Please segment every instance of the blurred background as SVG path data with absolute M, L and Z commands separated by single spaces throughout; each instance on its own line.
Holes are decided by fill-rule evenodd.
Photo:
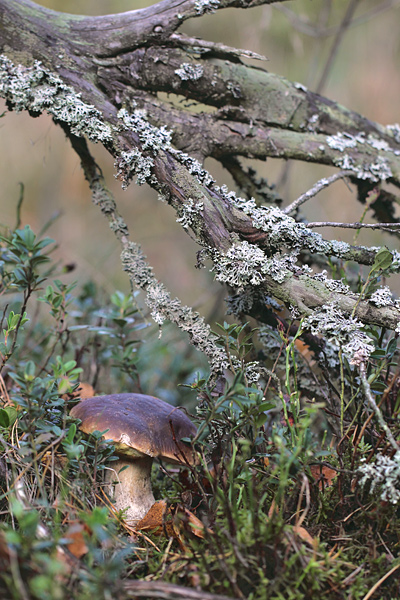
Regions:
M 399 99 L 400 95 L 400 1 L 355 0 L 298 0 L 249 10 L 229 9 L 186 22 L 181 30 L 187 34 L 255 51 L 268 57 L 269 62 L 258 65 L 315 90 L 372 120 L 388 125 L 400 121 Z M 22 213 L 22 225 L 29 223 L 37 233 L 49 219 L 56 218 L 47 233 L 58 242 L 57 257 L 63 265 L 74 265 L 73 270 L 62 278 L 67 281 L 91 279 L 111 293 L 116 288 L 128 293 L 129 283 L 120 266 L 120 249 L 106 221 L 92 204 L 88 187 L 81 172 L 78 159 L 71 149 L 62 131 L 46 115 L 34 119 L 25 114 L 8 113 L 0 122 L 0 205 L 0 223 L 14 227 L 20 182 L 26 187 Z M 100 146 L 92 148 L 129 226 L 133 240 L 140 242 L 158 278 L 185 303 L 192 305 L 211 321 L 224 319 L 224 293 L 208 271 L 194 269 L 197 247 L 176 221 L 174 211 L 158 200 L 151 188 L 132 185 L 124 192 L 114 177 L 113 161 Z M 322 177 L 335 172 L 329 168 L 297 163 L 291 165 L 285 176 L 283 161 L 271 160 L 251 163 L 271 183 L 278 183 L 278 190 L 287 205 Z M 364 209 L 343 182 L 338 182 L 305 205 L 304 214 L 313 220 L 359 221 Z M 92 15 L 121 12 L 143 7 L 151 3 L 144 0 L 41 0 L 39 4 L 60 11 Z M 357 243 L 397 247 L 397 240 L 383 233 L 362 231 Z M 345 32 L 336 52 L 332 50 L 342 19 L 353 10 L 352 23 Z M 228 175 L 212 160 L 205 164 L 221 184 L 233 185 Z M 353 241 L 354 231 L 319 230 L 324 236 Z M 187 341 L 174 334 L 186 353 Z M 204 366 L 204 362 L 198 354 L 193 360 Z M 328 63 L 327 75 L 322 76 Z

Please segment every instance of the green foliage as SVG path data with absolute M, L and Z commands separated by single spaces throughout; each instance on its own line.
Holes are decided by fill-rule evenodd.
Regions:
M 117 522 L 111 517 L 103 489 L 104 473 L 117 458 L 105 432 L 95 432 L 90 436 L 83 436 L 69 415 L 69 409 L 76 400 L 80 380 L 89 383 L 100 393 L 141 390 L 137 362 L 147 362 L 146 352 L 141 360 L 138 350 L 142 345 L 141 331 L 149 325 L 137 307 L 136 296 L 117 291 L 108 296 L 89 281 L 80 290 L 75 282 L 65 283 L 53 275 L 61 269 L 51 261 L 52 239 L 39 237 L 28 226 L 11 232 L 7 230 L 0 237 L 1 313 L 3 336 L 0 345 L 2 399 L 0 407 L 0 552 L 0 597 L 53 600 L 75 598 L 108 597 L 106 590 L 111 587 L 117 592 L 122 576 L 143 563 L 140 555 L 127 536 L 119 534 Z M 83 528 L 78 543 L 86 549 L 77 574 L 71 580 L 71 569 L 75 569 L 77 560 L 67 552 L 71 541 L 69 530 L 75 527 L 74 522 Z M 174 367 L 169 373 L 176 385 L 183 362 L 176 351 Z M 167 334 L 164 347 L 169 344 Z
M 217 323 L 217 344 L 225 351 L 230 370 L 218 380 L 210 379 L 201 370 L 193 382 L 193 372 L 200 359 L 185 355 L 186 347 L 165 329 L 162 340 L 149 328 L 134 296 L 117 291 L 108 296 L 89 281 L 82 287 L 56 278 L 57 268 L 50 259 L 51 241 L 37 238 L 29 227 L 2 235 L 0 248 L 3 292 L 1 353 L 4 391 L 0 412 L 0 582 L 6 599 L 59 600 L 126 597 L 125 583 L 143 578 L 193 587 L 193 582 L 207 592 L 251 600 L 328 597 L 362 599 L 381 578 L 399 563 L 397 548 L 400 531 L 397 505 L 382 501 L 380 486 L 357 487 L 358 466 L 372 464 L 377 455 L 387 452 L 380 427 L 367 409 L 358 372 L 339 351 L 334 363 L 325 347 L 326 371 L 302 360 L 301 327 L 292 332 L 264 327 L 257 330 L 247 324 Z M 170 510 L 163 518 L 168 537 L 150 532 L 132 539 L 120 521 L 111 515 L 103 489 L 104 475 L 117 457 L 105 430 L 84 437 L 69 413 L 81 381 L 91 384 L 100 393 L 131 390 L 154 393 L 168 399 L 198 398 L 198 464 L 186 472 L 154 473 L 154 488 L 160 497 L 167 499 Z M 380 328 L 366 329 L 375 348 L 367 367 L 368 381 L 389 425 L 395 429 L 400 407 L 397 381 L 392 374 L 397 365 L 397 339 Z M 378 257 L 362 293 L 370 295 L 389 264 L 384 250 Z M 390 576 L 379 585 L 382 597 L 397 597 L 397 583 Z M 259 382 L 248 376 L 256 359 L 266 361 Z M 73 539 L 75 556 L 68 554 Z M 338 408 L 332 420 L 332 406 Z

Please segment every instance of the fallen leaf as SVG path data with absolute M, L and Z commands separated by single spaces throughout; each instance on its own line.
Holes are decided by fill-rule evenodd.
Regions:
M 273 500 L 270 507 L 268 511 L 268 517 L 270 520 L 273 516 L 275 512 L 278 513 L 279 513 L 279 507 L 276 505 L 275 500 Z
M 80 558 L 88 552 L 89 550 L 84 538 L 84 532 L 89 533 L 88 527 L 84 524 L 78 521 L 71 521 L 67 530 L 64 536 L 68 540 L 66 546 L 70 553 L 77 558 Z
M 179 524 L 184 526 L 183 527 L 195 536 L 203 539 L 206 528 L 202 521 L 196 517 L 193 513 L 186 508 L 182 506 L 178 506 L 176 514 L 179 518 Z M 212 530 L 207 528 L 207 532 L 212 534 Z
M 75 399 L 79 398 L 83 400 L 92 397 L 96 395 L 94 388 L 89 384 L 84 382 L 80 382 L 78 387 L 72 392 L 63 394 L 62 397 L 65 400 Z
M 78 388 L 73 392 L 72 397 L 75 398 L 79 398 L 83 399 L 95 396 L 95 391 L 93 387 L 89 384 L 84 382 L 81 382 Z
M 162 533 L 162 529 L 167 513 L 167 503 L 165 500 L 161 500 L 154 503 L 144 517 L 136 524 L 135 529 L 142 531 L 152 531 L 157 534 L 158 533 Z
M 172 508 L 167 506 L 167 503 L 164 499 L 153 504 L 142 520 L 138 522 L 135 528 L 138 531 L 145 531 L 160 535 L 164 534 L 168 537 L 173 537 L 178 543 L 182 550 L 186 550 L 186 546 L 184 542 L 184 536 L 188 533 L 200 538 L 204 538 L 205 528 L 204 524 L 190 511 L 182 505 L 178 505 Z M 212 530 L 208 529 L 206 531 L 212 534 Z
M 294 526 L 293 529 L 294 533 L 302 539 L 302 541 L 306 542 L 313 546 L 315 545 L 315 540 L 304 527 L 300 526 Z
M 324 465 L 311 465 L 310 468 L 311 473 L 314 479 L 317 483 L 320 490 L 333 485 L 333 481 L 337 476 L 338 474 L 336 470 L 331 468 Z

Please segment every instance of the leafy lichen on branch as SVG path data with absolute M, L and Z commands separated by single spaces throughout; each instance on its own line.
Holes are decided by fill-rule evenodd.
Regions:
M 326 292 L 333 290 L 345 295 L 350 293 L 343 284 L 313 275 L 309 267 L 296 265 L 299 251 L 303 249 L 347 259 L 352 258 L 352 248 L 343 242 L 325 241 L 319 234 L 309 230 L 304 223 L 298 223 L 278 208 L 269 206 L 258 207 L 253 199 L 244 200 L 223 186 L 219 188 L 212 177 L 196 159 L 171 146 L 171 133 L 164 127 L 155 127 L 149 123 L 145 111 L 136 109 L 130 113 L 124 109 L 120 110 L 114 124 L 110 125 L 95 107 L 83 102 L 80 95 L 58 77 L 48 71 L 37 61 L 30 67 L 16 66 L 3 55 L 0 59 L 0 93 L 15 110 L 28 110 L 37 113 L 47 111 L 58 121 L 63 123 L 77 136 L 86 136 L 92 141 L 99 141 L 113 147 L 119 176 L 125 187 L 136 173 L 139 183 L 148 182 L 160 191 L 160 184 L 154 173 L 155 160 L 169 153 L 168 161 L 178 161 L 193 178 L 193 184 L 187 186 L 188 190 L 193 189 L 193 196 L 185 192 L 180 202 L 175 205 L 182 226 L 194 228 L 205 215 L 209 207 L 202 204 L 194 188 L 200 184 L 215 202 L 218 210 L 224 203 L 240 214 L 250 217 L 254 227 L 267 234 L 261 246 L 247 241 L 239 241 L 235 231 L 227 233 L 232 245 L 225 253 L 208 246 L 209 256 L 214 260 L 217 279 L 239 289 L 260 285 L 268 278 L 279 285 L 302 273 L 311 284 L 314 277 L 320 291 L 322 283 Z M 172 307 L 174 302 L 157 286 L 150 286 L 149 298 L 155 318 L 160 322 L 166 315 L 165 303 Z M 205 324 L 197 317 L 192 319 L 187 308 L 175 316 L 171 307 L 171 315 L 176 323 L 180 319 L 190 327 L 202 328 L 202 335 L 208 338 Z M 122 131 L 132 133 L 137 141 L 137 147 L 119 147 L 118 138 Z M 295 301 L 290 296 L 290 291 L 288 297 L 278 297 L 288 303 L 296 304 L 306 310 L 305 314 L 309 314 L 310 310 L 300 297 Z M 398 269 L 400 264 L 400 253 L 393 252 L 392 270 Z M 112 227 L 115 231 L 124 230 L 123 222 L 114 217 Z M 195 344 L 200 346 L 199 336 L 193 330 L 191 334 Z M 113 210 L 110 204 L 105 203 L 103 212 L 110 214 Z M 203 350 L 208 356 L 210 352 L 206 345 Z M 287 254 L 282 253 L 283 246 L 289 250 Z M 163 309 L 157 311 L 157 305 Z
M 281 283 L 294 272 L 298 254 L 294 253 L 281 255 L 277 254 L 271 258 L 267 257 L 264 251 L 259 247 L 246 241 L 233 244 L 225 254 L 214 249 L 211 253 L 214 264 L 213 270 L 216 273 L 215 280 L 225 283 L 232 287 L 242 288 L 249 285 L 258 286 L 266 279 L 267 274 L 278 283 Z
M 175 74 L 179 76 L 182 81 L 194 80 L 193 81 L 200 79 L 203 75 L 204 70 L 202 65 L 198 64 L 182 63 L 179 68 L 175 70 Z
M 45 111 L 52 115 L 55 119 L 69 126 L 72 133 L 78 136 L 85 135 L 93 142 L 107 142 L 112 140 L 112 129 L 102 118 L 101 113 L 93 105 L 89 105 L 82 101 L 80 94 L 75 92 L 73 88 L 64 83 L 59 77 L 46 70 L 39 61 L 35 61 L 32 67 L 26 67 L 22 65 L 15 65 L 4 55 L 0 55 L 0 94 L 12 107 L 17 112 L 27 110 L 34 113 L 41 113 Z
M 324 305 L 304 319 L 302 325 L 304 329 L 310 329 L 313 335 L 322 335 L 343 350 L 351 364 L 358 360 L 367 360 L 375 348 L 370 339 L 362 330 L 365 326 L 357 318 L 345 315 L 333 302 Z

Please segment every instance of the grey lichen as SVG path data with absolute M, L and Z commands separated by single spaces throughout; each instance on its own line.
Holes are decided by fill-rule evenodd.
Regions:
M 239 243 L 232 245 L 226 253 L 219 252 L 215 254 L 214 261 L 215 280 L 226 283 L 231 286 L 241 288 L 249 284 L 254 285 L 259 285 L 264 281 L 265 269 L 267 258 L 262 249 L 247 242 L 247 240 Z
M 370 297 L 368 301 L 379 307 L 386 306 L 391 306 L 395 305 L 390 288 L 387 286 L 383 286 L 374 291 Z
M 118 117 L 121 121 L 121 125 L 123 129 L 134 131 L 138 136 L 142 146 L 141 145 L 142 150 L 150 153 L 155 157 L 161 149 L 166 149 L 170 147 L 172 134 L 165 126 L 157 127 L 151 125 L 147 119 L 146 111 L 140 109 L 136 109 L 130 114 L 125 108 L 118 110 Z
M 181 204 L 179 208 L 178 207 L 179 216 L 176 220 L 184 229 L 188 230 L 193 223 L 195 218 L 200 214 L 201 214 L 204 208 L 204 205 L 202 201 L 196 201 L 190 197 L 185 204 Z
M 355 159 L 347 154 L 332 159 L 334 164 L 344 170 L 351 170 L 358 179 L 369 180 L 375 182 L 385 181 L 393 176 L 393 174 L 387 159 L 381 156 L 378 156 L 375 161 L 361 164 L 354 160 Z
M 135 148 L 129 151 L 121 151 L 119 157 L 116 159 L 115 164 L 117 171 L 117 177 L 122 180 L 122 188 L 126 188 L 135 175 L 137 175 L 136 183 L 140 185 L 147 183 L 157 183 L 152 174 L 152 168 L 154 164 L 153 158 L 162 150 L 169 148 L 171 143 L 171 132 L 163 126 L 159 127 L 155 127 L 148 122 L 145 111 L 136 108 L 131 114 L 124 108 L 118 111 L 118 117 L 121 123 L 115 130 L 122 130 L 133 131 L 139 138 L 141 149 Z
M 339 132 L 338 134 L 331 136 L 326 136 L 326 142 L 330 148 L 338 150 L 343 151 L 348 148 L 353 148 L 357 147 L 358 140 L 353 136 L 345 132 Z
M 202 65 L 198 64 L 182 63 L 179 68 L 175 70 L 175 74 L 179 76 L 182 81 L 187 81 L 192 80 L 194 81 L 199 79 L 203 76 L 204 70 Z
M 219 347 L 216 343 L 216 337 L 211 331 L 210 327 L 199 314 L 190 307 L 183 305 L 178 298 L 172 299 L 164 285 L 157 280 L 139 245 L 129 241 L 122 250 L 121 259 L 124 270 L 128 273 L 134 284 L 146 292 L 146 303 L 149 307 L 153 318 L 160 327 L 167 320 L 173 322 L 181 329 L 189 334 L 192 344 L 207 356 L 212 372 L 220 372 L 229 367 L 229 362 L 224 349 Z
M 368 483 L 370 484 L 369 492 L 372 494 L 376 489 L 379 490 L 381 500 L 397 505 L 400 499 L 400 450 L 391 457 L 378 453 L 374 463 L 369 462 L 364 464 L 359 467 L 358 472 L 361 476 L 359 483 L 362 488 Z
M 271 249 L 286 247 L 294 251 L 307 248 L 310 252 L 325 254 L 329 256 L 335 256 L 339 258 L 349 258 L 351 253 L 351 246 L 344 242 L 334 240 L 330 241 L 324 240 L 320 234 L 309 229 L 306 224 L 296 221 L 279 208 L 275 206 L 262 206 L 258 207 L 254 199 L 244 199 L 236 196 L 235 192 L 231 191 L 225 186 L 220 186 L 219 191 L 225 195 L 231 203 L 246 214 L 251 217 L 253 225 L 257 228 L 267 233 L 268 244 Z
M 261 289 L 255 289 L 251 286 L 246 287 L 241 289 L 235 294 L 230 295 L 225 301 L 227 305 L 227 314 L 232 314 L 238 316 L 245 314 L 250 314 L 253 307 L 256 302 L 262 305 L 269 306 L 275 310 L 280 311 L 284 308 L 282 305 L 260 288 Z
M 238 83 L 233 83 L 232 81 L 228 81 L 226 86 L 228 91 L 230 91 L 233 97 L 233 98 L 238 99 L 242 97 L 241 89 Z
M 306 128 L 309 131 L 314 132 L 316 128 L 317 123 L 318 125 L 320 115 L 317 112 L 310 117 L 308 118 Z
M 391 124 L 386 126 L 386 128 L 389 133 L 394 139 L 396 142 L 400 144 L 400 125 L 397 123 L 393 124 Z
M 335 303 L 329 303 L 316 310 L 304 319 L 303 324 L 303 329 L 310 329 L 312 334 L 317 335 L 322 335 L 330 341 L 332 341 L 341 348 L 351 364 L 356 364 L 361 360 L 366 361 L 375 348 L 370 339 L 365 333 L 361 331 L 364 326 L 359 320 L 351 316 L 346 316 L 340 309 L 336 308 Z
M 122 180 L 122 188 L 126 189 L 135 175 L 137 176 L 136 182 L 138 185 L 142 185 L 151 179 L 152 174 L 151 170 L 154 164 L 154 162 L 152 158 L 144 156 L 137 148 L 134 148 L 130 151 L 122 151 L 114 164 L 117 171 L 116 176 L 118 179 Z
M 308 88 L 304 85 L 303 84 L 298 82 L 294 82 L 293 85 L 296 89 L 300 90 L 306 93 L 307 91 L 308 93 Z
M 378 155 L 369 162 L 364 159 L 360 162 L 344 151 L 349 150 L 357 150 L 360 146 L 364 146 L 363 151 L 370 149 L 388 154 L 400 155 L 399 149 L 391 147 L 388 142 L 370 134 L 367 137 L 364 132 L 358 133 L 356 136 L 346 132 L 340 132 L 334 135 L 326 137 L 326 142 L 329 147 L 344 154 L 333 159 L 335 165 L 345 170 L 349 170 L 353 171 L 357 178 L 368 180 L 375 182 L 384 181 L 393 177 L 393 174 L 387 156 Z
M 345 294 L 350 295 L 351 293 L 350 287 L 341 280 L 336 280 L 329 278 L 326 269 L 321 272 L 313 275 L 313 279 L 315 280 L 324 282 L 326 288 L 331 291 Z
M 82 101 L 80 93 L 76 93 L 73 88 L 67 85 L 58 77 L 45 69 L 40 61 L 35 61 L 32 67 L 26 67 L 22 65 L 15 65 L 4 55 L 0 55 L 0 95 L 8 101 L 16 112 L 26 110 L 36 113 L 48 112 L 54 119 L 68 125 L 73 133 L 78 136 L 86 136 L 93 142 L 104 142 L 112 140 L 112 128 L 105 123 L 100 112 L 93 105 L 89 105 Z
M 195 10 L 198 15 L 209 14 L 213 13 L 219 8 L 220 2 L 219 0 L 196 0 L 194 5 L 195 9 Z
M 242 288 L 248 285 L 258 286 L 264 281 L 267 275 L 273 278 L 277 283 L 281 283 L 291 275 L 295 264 L 297 260 L 297 255 L 293 254 L 289 254 L 283 255 L 277 254 L 271 258 L 267 257 L 261 248 L 246 241 L 242 241 L 231 246 L 226 253 L 220 252 L 215 250 L 213 253 L 214 271 L 216 280 L 227 284 L 232 287 Z
M 210 174 L 202 165 L 199 161 L 188 154 L 176 149 L 171 146 L 168 149 L 171 154 L 182 164 L 187 168 L 190 173 L 196 177 L 196 178 L 202 185 L 209 186 L 215 182 L 214 178 Z

